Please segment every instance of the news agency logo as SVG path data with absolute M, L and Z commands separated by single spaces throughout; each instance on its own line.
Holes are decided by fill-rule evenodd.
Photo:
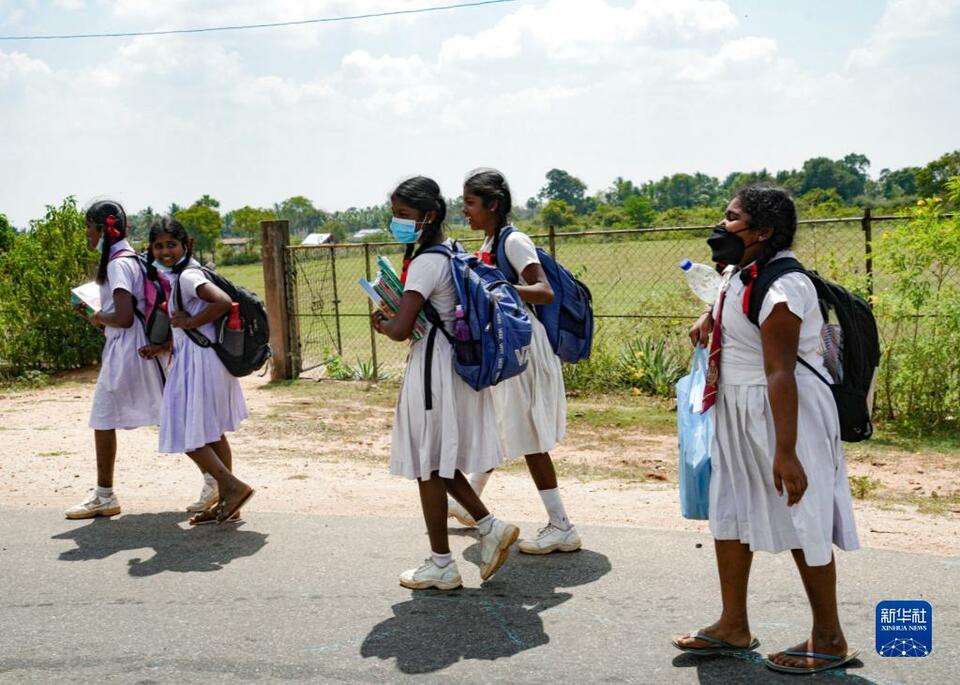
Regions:
M 884 657 L 927 657 L 933 650 L 932 634 L 932 607 L 928 602 L 920 600 L 896 600 L 878 602 L 876 609 L 876 626 L 875 637 L 877 654 Z

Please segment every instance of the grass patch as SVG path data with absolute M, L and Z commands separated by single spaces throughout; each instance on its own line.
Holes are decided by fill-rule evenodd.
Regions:
M 652 397 L 638 396 L 624 393 L 612 395 L 595 395 L 583 397 L 573 397 L 568 400 L 568 427 L 574 430 L 639 429 L 659 435 L 676 434 L 676 415 L 675 402 Z
M 307 474 L 295 474 L 288 477 L 287 480 L 306 480 L 309 478 Z
M 863 500 L 869 495 L 883 486 L 882 482 L 867 476 L 850 476 L 848 479 L 852 497 Z
M 50 451 L 40 452 L 36 454 L 36 456 L 43 457 L 54 457 L 67 456 L 71 454 L 71 452 L 64 450 L 56 450 L 54 451 Z

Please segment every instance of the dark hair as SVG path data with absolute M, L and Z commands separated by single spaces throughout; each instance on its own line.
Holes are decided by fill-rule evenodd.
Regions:
M 106 282 L 107 274 L 107 267 L 110 260 L 110 247 L 127 236 L 127 221 L 124 209 L 119 203 L 112 200 L 100 200 L 95 202 L 86 210 L 85 217 L 86 222 L 95 226 L 101 234 L 103 239 L 101 254 L 96 276 L 96 282 L 101 285 Z
M 471 194 L 480 198 L 483 202 L 485 207 L 489 208 L 496 202 L 496 224 L 493 242 L 493 258 L 496 259 L 495 251 L 499 241 L 501 230 L 508 225 L 508 218 L 512 210 L 512 195 L 508 184 L 503 174 L 495 169 L 479 169 L 469 173 L 464 184 L 464 194 Z
M 432 179 L 422 176 L 417 176 L 401 182 L 391 195 L 391 200 L 399 201 L 421 212 L 425 215 L 429 212 L 436 212 L 436 218 L 424 227 L 419 248 L 413 243 L 407 245 L 404 259 L 409 260 L 416 256 L 413 251 L 419 252 L 437 242 L 443 232 L 443 226 L 446 216 L 446 202 L 437 183 Z
M 754 185 L 746 187 L 736 193 L 735 198 L 739 199 L 742 210 L 750 216 L 748 227 L 752 230 L 759 230 L 765 228 L 773 228 L 773 234 L 764 242 L 757 260 L 758 266 L 763 266 L 778 253 L 792 246 L 797 228 L 797 211 L 793 199 L 786 190 L 776 187 Z
M 174 218 L 165 216 L 156 220 L 151 224 L 149 232 L 147 255 L 148 272 L 151 277 L 155 277 L 156 271 L 154 264 L 153 243 L 159 238 L 160 234 L 168 234 L 175 239 L 181 242 L 184 248 L 185 259 L 182 264 L 188 263 L 192 255 L 193 241 L 181 223 Z

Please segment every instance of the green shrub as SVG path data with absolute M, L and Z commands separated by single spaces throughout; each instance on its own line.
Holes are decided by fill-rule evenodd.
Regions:
M 68 198 L 58 207 L 48 206 L 44 219 L 32 221 L 27 232 L 16 236 L 8 250 L 0 254 L 0 339 L 0 362 L 3 374 L 9 377 L 21 376 L 30 369 L 52 372 L 90 364 L 98 358 L 102 347 L 103 336 L 82 317 L 75 313 L 69 303 L 70 288 L 88 280 L 96 265 L 97 255 L 86 248 L 85 222 L 73 198 Z
M 622 384 L 635 388 L 645 394 L 668 398 L 674 396 L 676 383 L 687 371 L 688 361 L 679 351 L 669 346 L 666 337 L 648 337 L 639 335 L 626 344 L 619 356 L 619 371 Z

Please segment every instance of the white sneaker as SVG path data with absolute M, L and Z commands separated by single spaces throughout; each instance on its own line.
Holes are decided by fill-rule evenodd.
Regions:
M 462 525 L 469 528 L 477 527 L 474 519 L 460 503 L 452 499 L 448 501 L 448 518 L 454 518 Z
M 203 512 L 209 509 L 218 503 L 219 499 L 218 487 L 215 481 L 213 485 L 211 485 L 205 481 L 198 500 L 186 507 L 187 512 Z
M 88 496 L 83 502 L 65 511 L 65 517 L 68 519 L 82 519 L 93 518 L 99 516 L 106 516 L 108 517 L 120 514 L 121 510 L 118 499 L 115 494 L 107 499 L 101 499 L 94 490 Z
M 538 531 L 538 537 L 533 541 L 521 540 L 517 546 L 522 553 L 541 555 L 556 551 L 571 552 L 581 549 L 582 542 L 574 526 L 565 531 L 551 524 L 546 526 Z
M 455 561 L 444 567 L 437 566 L 432 558 L 427 558 L 420 567 L 404 571 L 400 577 L 400 585 L 409 589 L 424 589 L 433 588 L 441 590 L 452 590 L 462 586 L 462 580 Z
M 510 546 L 515 542 L 519 535 L 519 529 L 514 525 L 498 520 L 494 522 L 491 532 L 486 535 L 481 535 L 481 579 L 486 580 L 493 576 L 506 560 L 509 554 Z

